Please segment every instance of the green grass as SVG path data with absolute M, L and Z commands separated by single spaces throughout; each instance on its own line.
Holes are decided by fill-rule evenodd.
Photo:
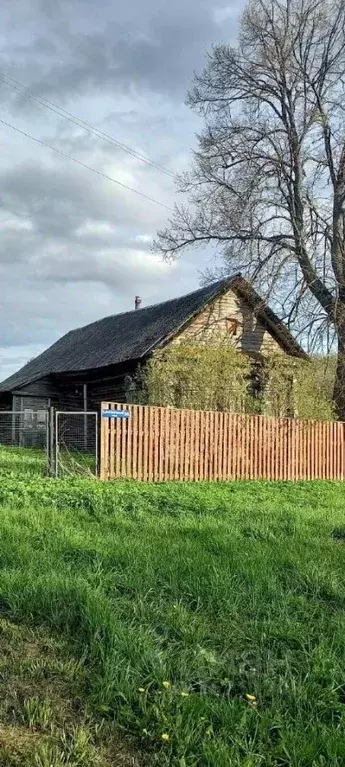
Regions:
M 36 477 L 45 477 L 49 474 L 48 467 L 48 458 L 46 450 L 33 448 L 11 447 L 0 445 L 0 478 L 11 478 L 15 480 L 20 479 Z M 63 447 L 59 449 L 58 462 L 58 475 L 65 478 L 76 477 L 94 477 L 96 474 L 96 457 L 94 455 L 76 450 L 68 450 Z M 54 466 L 52 470 L 54 473 Z
M 19 478 L 47 476 L 47 456 L 44 450 L 32 448 L 10 447 L 5 447 L 0 444 L 0 478 L 8 477 Z
M 345 764 L 345 526 L 344 485 L 319 483 L 289 485 L 262 483 L 151 486 L 132 483 L 104 483 L 83 479 L 57 481 L 35 478 L 22 481 L 7 477 L 0 481 L 0 607 L 4 619 L 21 631 L 24 643 L 33 631 L 41 648 L 41 637 L 47 635 L 60 663 L 56 690 L 49 674 L 50 692 L 36 685 L 16 671 L 20 685 L 27 685 L 11 721 L 0 706 L 0 747 L 2 743 L 2 727 L 19 727 L 30 742 L 22 755 L 7 745 L 8 765 L 115 765 L 123 763 L 104 749 L 113 737 L 130 765 L 134 748 L 139 764 L 224 767 L 339 767 Z M 48 664 L 39 649 L 38 665 Z M 11 696 L 0 689 L 3 700 Z M 76 711 L 68 718 L 62 711 Z
M 68 449 L 60 446 L 58 454 L 58 477 L 73 477 L 77 476 L 86 477 L 93 477 L 97 474 L 96 455 L 91 453 L 84 452 L 76 449 Z
M 76 767 L 83 765 L 90 767 L 109 767 L 114 764 L 124 767 L 139 764 L 117 736 L 113 727 L 88 712 L 83 702 L 87 694 L 88 681 L 85 664 L 73 656 L 67 642 L 52 636 L 47 630 L 31 628 L 27 625 L 19 625 L 0 617 L 0 767 L 61 767 L 65 765 Z

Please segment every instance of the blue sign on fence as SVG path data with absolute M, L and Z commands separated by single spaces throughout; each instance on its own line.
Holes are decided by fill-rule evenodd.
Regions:
M 106 410 L 102 412 L 102 417 L 107 418 L 122 418 L 127 419 L 131 416 L 130 415 L 129 411 L 119 410 Z

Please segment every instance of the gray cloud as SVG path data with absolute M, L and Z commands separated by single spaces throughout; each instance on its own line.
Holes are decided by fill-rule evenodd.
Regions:
M 164 209 L 18 135 L 10 129 L 0 125 L 0 222 L 2 236 L 0 250 L 0 380 L 71 328 L 115 312 L 132 309 L 134 294 L 141 294 L 146 305 L 198 287 L 199 273 L 211 254 L 194 252 L 170 267 L 149 252 L 151 240 L 170 214 Z M 205 51 L 212 42 L 233 37 L 237 6 L 211 0 L 179 0 L 156 3 L 151 0 L 113 5 L 113 0 L 105 0 L 101 5 L 89 0 L 60 0 L 58 4 L 39 0 L 4 1 L 0 7 L 0 69 L 30 87 L 36 94 L 58 102 L 71 112 L 176 171 L 185 167 L 198 123 L 182 103 L 194 70 L 202 66 Z M 170 178 L 31 101 L 23 94 L 0 81 L 3 119 L 73 157 L 169 206 L 174 204 L 174 188 Z
M 33 12 L 40 13 L 40 30 L 35 34 L 31 43 L 27 39 L 5 45 L 3 51 L 3 59 L 8 61 L 13 55 L 12 64 L 19 71 L 24 64 L 36 93 L 66 99 L 69 95 L 99 88 L 103 90 L 122 89 L 132 89 L 133 94 L 143 88 L 183 98 L 194 71 L 202 66 L 205 52 L 212 42 L 231 37 L 235 32 L 234 18 L 219 10 L 227 8 L 226 4 L 213 4 L 207 0 L 178 0 L 174 3 L 165 1 L 158 4 L 150 0 L 144 4 L 139 0 L 133 0 L 132 4 L 115 4 L 108 2 L 102 4 L 102 15 L 97 14 L 94 3 L 55 4 L 55 10 L 44 14 L 36 2 Z M 19 38 L 23 37 L 22 28 L 18 32 Z
M 31 161 L 0 172 L 1 200 L 4 208 L 30 221 L 34 230 L 40 234 L 65 239 L 74 233 L 85 220 L 108 221 L 113 226 L 130 227 L 135 223 L 136 231 L 140 232 L 143 226 L 149 224 L 158 225 L 167 218 L 164 210 L 127 190 L 79 167 L 75 168 L 68 163 L 44 164 L 40 159 L 35 163 Z M 141 188 L 147 195 L 163 199 L 162 190 L 155 185 L 148 172 L 144 171 L 145 181 L 140 167 L 134 175 L 132 168 L 132 163 L 124 161 L 109 168 L 109 158 L 98 157 L 96 164 L 98 168 L 102 168 L 128 185 L 132 183 L 134 188 Z

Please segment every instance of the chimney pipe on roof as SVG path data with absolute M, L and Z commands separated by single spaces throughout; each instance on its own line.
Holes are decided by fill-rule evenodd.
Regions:
M 142 302 L 142 300 L 139 296 L 135 296 L 135 310 L 139 310 L 141 306 Z

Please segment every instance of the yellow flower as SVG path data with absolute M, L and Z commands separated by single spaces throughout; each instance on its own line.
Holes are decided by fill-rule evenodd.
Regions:
M 255 696 L 256 695 L 251 695 L 247 692 L 245 696 L 249 704 L 252 708 L 256 708 L 258 704 L 257 700 Z
M 188 697 L 189 695 L 189 693 L 187 692 L 182 691 L 180 694 L 181 694 L 181 697 Z
M 163 682 L 163 686 L 165 689 L 169 689 L 170 687 L 170 682 L 166 680 L 164 681 Z
M 145 688 L 141 687 L 139 687 L 138 690 L 139 693 L 145 693 Z
M 165 742 L 169 741 L 169 735 L 167 733 L 163 733 L 161 736 L 161 740 Z

